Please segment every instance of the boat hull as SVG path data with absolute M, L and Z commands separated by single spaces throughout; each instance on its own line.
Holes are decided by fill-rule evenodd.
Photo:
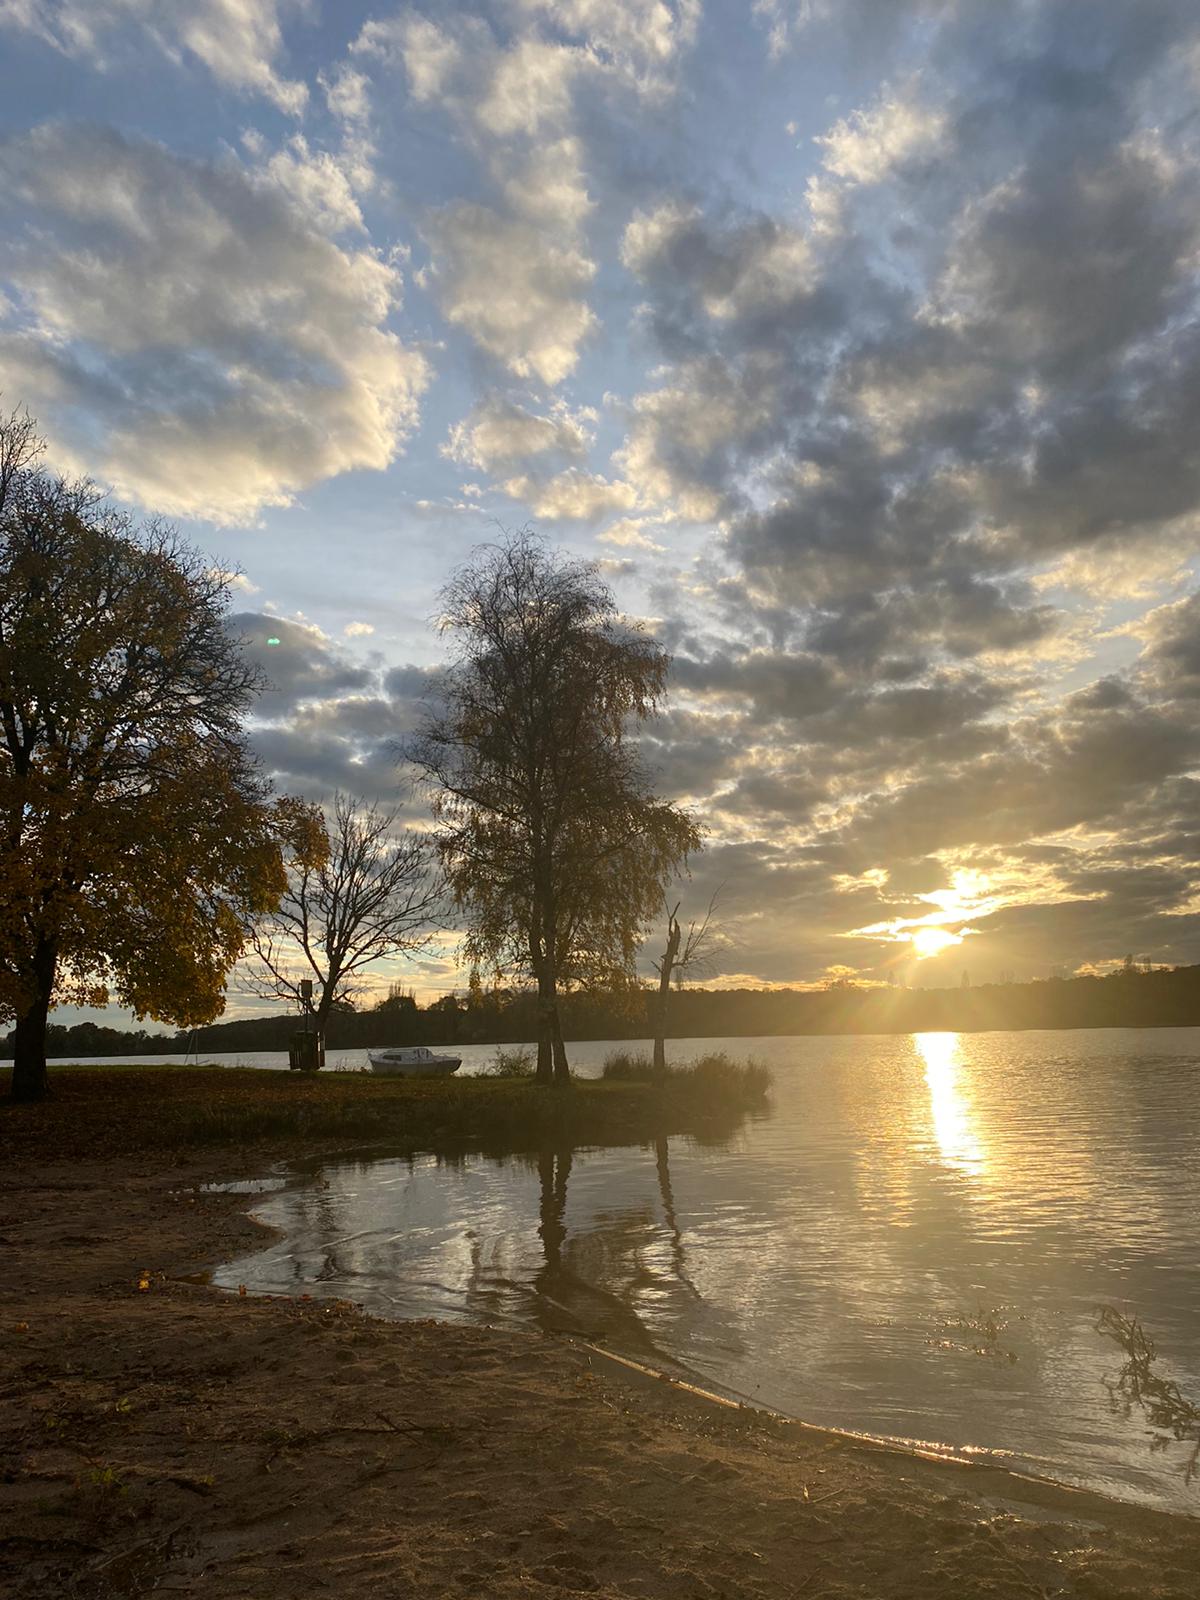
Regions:
M 391 1059 L 384 1055 L 367 1052 L 372 1072 L 378 1075 L 416 1077 L 442 1077 L 452 1075 L 461 1066 L 461 1058 L 449 1057 L 436 1057 L 423 1061 L 407 1061 Z

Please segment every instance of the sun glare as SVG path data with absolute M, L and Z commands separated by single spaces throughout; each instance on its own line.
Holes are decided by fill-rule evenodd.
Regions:
M 973 1128 L 970 1106 L 963 1094 L 960 1082 L 959 1036 L 948 1031 L 914 1034 L 914 1043 L 924 1064 L 934 1136 L 941 1158 L 948 1165 L 970 1175 L 981 1175 L 985 1165 L 983 1150 Z
M 938 955 L 947 948 L 962 943 L 962 936 L 937 926 L 925 926 L 914 931 L 912 935 L 912 944 L 917 959 L 923 959 Z

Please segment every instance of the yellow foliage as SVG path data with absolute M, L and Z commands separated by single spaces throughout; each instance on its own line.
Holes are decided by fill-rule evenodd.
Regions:
M 277 905 L 286 883 L 281 851 L 284 827 L 305 830 L 304 808 L 273 805 L 242 738 L 241 721 L 256 685 L 255 674 L 223 626 L 228 581 L 162 527 L 135 533 L 127 522 L 98 504 L 92 491 L 29 473 L 0 508 L 0 1016 L 27 1016 L 52 981 L 51 1003 L 106 1004 L 110 997 L 142 1017 L 189 1027 L 210 1020 L 223 1010 L 225 978 L 242 950 L 252 918 Z

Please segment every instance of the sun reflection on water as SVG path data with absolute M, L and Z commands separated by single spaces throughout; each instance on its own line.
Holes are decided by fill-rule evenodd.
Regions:
M 925 1078 L 929 1094 L 934 1136 L 943 1162 L 969 1176 L 982 1176 L 985 1166 L 984 1152 L 972 1126 L 970 1110 L 959 1083 L 959 1035 L 951 1032 L 930 1032 L 913 1035 L 916 1047 L 925 1064 Z

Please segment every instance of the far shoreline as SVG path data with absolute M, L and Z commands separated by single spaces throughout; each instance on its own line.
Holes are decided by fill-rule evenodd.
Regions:
M 1144 970 L 1135 965 L 1105 974 L 932 988 L 840 982 L 818 989 L 777 988 L 709 989 L 688 986 L 672 994 L 667 1025 L 667 1044 L 678 1047 L 716 1040 L 823 1037 L 892 1037 L 924 1032 L 978 1033 L 1200 1027 L 1200 965 Z M 423 1008 L 409 998 L 332 1018 L 326 1032 L 327 1052 L 409 1045 L 498 1048 L 528 1045 L 537 1028 L 533 998 L 517 990 L 462 999 L 453 993 Z M 97 1022 L 51 1025 L 47 1049 L 56 1060 L 117 1058 L 123 1055 L 240 1055 L 283 1052 L 300 1020 L 279 1013 L 226 1020 L 188 1031 L 150 1035 L 126 1026 L 116 1030 Z M 655 1028 L 650 995 L 644 989 L 617 1002 L 604 994 L 570 993 L 562 997 L 562 1026 L 569 1045 L 608 1043 L 619 1047 L 646 1040 Z M 10 1041 L 0 1034 L 0 1060 Z
M 1200 1022 L 1156 1021 L 1066 1024 L 1014 1024 L 1007 1026 L 904 1028 L 873 1030 L 843 1029 L 782 1034 L 776 1033 L 717 1034 L 667 1038 L 668 1050 L 684 1051 L 690 1046 L 705 1047 L 717 1043 L 732 1044 L 740 1041 L 910 1037 L 927 1032 L 943 1032 L 969 1035 L 1051 1033 L 1200 1031 Z M 47 1067 L 120 1066 L 133 1071 L 140 1066 L 229 1067 L 236 1063 L 214 1059 L 218 1054 L 241 1060 L 253 1055 L 285 1055 L 284 1049 L 232 1049 L 217 1052 L 153 1051 L 47 1057 Z M 606 1038 L 566 1039 L 568 1054 L 573 1045 L 607 1044 L 623 1050 L 651 1047 L 650 1038 Z M 537 1049 L 534 1041 L 504 1039 L 499 1041 L 472 1041 L 444 1048 L 483 1050 Z M 380 1045 L 332 1045 L 327 1045 L 327 1057 L 384 1048 Z M 12 1057 L 0 1057 L 0 1072 L 12 1069 Z M 328 1076 L 339 1070 L 329 1063 L 319 1075 Z

